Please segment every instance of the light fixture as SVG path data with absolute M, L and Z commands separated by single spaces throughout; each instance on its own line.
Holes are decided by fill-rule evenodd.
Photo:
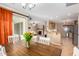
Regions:
M 23 6 L 24 6 L 27 4 L 25 3 L 20 4 Z
M 21 4 L 24 9 L 30 9 L 30 10 L 35 7 L 37 3 L 23 3 Z
M 21 4 L 24 9 L 26 8 L 26 3 L 23 3 Z
M 69 32 L 69 28 L 65 26 L 64 29 L 65 32 Z
M 35 4 L 28 4 L 28 7 L 31 9 L 35 7 Z
M 55 17 L 58 18 L 58 16 Z

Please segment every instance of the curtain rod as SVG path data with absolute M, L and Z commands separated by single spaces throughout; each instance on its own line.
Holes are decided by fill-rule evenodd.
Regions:
M 13 13 L 24 16 L 29 18 L 29 16 L 23 14 L 13 11 L 11 12 Z

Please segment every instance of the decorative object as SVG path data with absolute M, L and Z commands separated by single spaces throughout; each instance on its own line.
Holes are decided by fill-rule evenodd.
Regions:
M 25 32 L 23 35 L 25 39 L 27 46 L 28 49 L 30 46 L 30 41 L 32 38 L 32 33 L 30 32 Z

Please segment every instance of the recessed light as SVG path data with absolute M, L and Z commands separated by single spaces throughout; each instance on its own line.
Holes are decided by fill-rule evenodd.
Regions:
M 57 15 L 56 18 L 58 17 Z
M 25 3 L 21 3 L 22 6 L 25 6 L 27 4 Z
M 66 3 L 63 4 L 66 6 Z

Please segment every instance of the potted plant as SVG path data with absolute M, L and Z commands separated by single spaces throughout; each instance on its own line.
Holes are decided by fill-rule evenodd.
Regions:
M 32 38 L 32 33 L 30 32 L 25 32 L 23 35 L 25 39 L 27 47 L 28 49 L 30 46 L 30 41 Z

